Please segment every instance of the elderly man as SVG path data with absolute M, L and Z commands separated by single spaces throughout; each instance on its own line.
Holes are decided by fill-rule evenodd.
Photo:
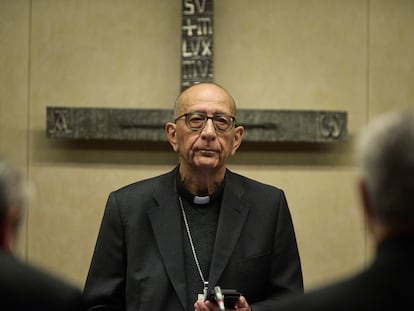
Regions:
M 357 150 L 362 168 L 362 177 L 359 185 L 363 209 L 367 222 L 368 228 L 376 244 L 376 255 L 372 263 L 363 271 L 337 283 L 313 291 L 301 296 L 294 296 L 284 301 L 275 310 L 281 311 L 320 310 L 414 310 L 413 290 L 414 263 L 414 110 L 391 113 L 378 118 L 370 124 L 361 137 Z
M 53 311 L 57 310 L 64 311 L 69 311 L 82 310 L 82 303 L 80 290 L 34 267 L 27 265 L 12 255 L 17 236 L 18 227 L 21 219 L 26 199 L 26 191 L 21 176 L 4 157 L 0 156 L 0 310 L 6 310 L 23 311 L 32 310 Z
M 135 310 L 170 311 L 187 310 L 218 310 L 218 305 L 206 299 L 208 293 L 218 286 L 222 289 L 235 289 L 243 295 L 229 307 L 241 310 L 252 309 L 256 311 L 271 309 L 281 296 L 303 291 L 302 273 L 293 225 L 284 193 L 278 188 L 260 183 L 232 172 L 226 168 L 226 160 L 234 154 L 242 142 L 244 127 L 236 125 L 236 105 L 231 95 L 223 87 L 210 83 L 201 83 L 192 86 L 183 91 L 176 100 L 174 121 L 166 124 L 165 131 L 172 148 L 179 156 L 179 164 L 171 171 L 163 175 L 134 183 L 124 187 L 110 194 L 106 207 L 84 291 L 84 296 L 91 310 Z

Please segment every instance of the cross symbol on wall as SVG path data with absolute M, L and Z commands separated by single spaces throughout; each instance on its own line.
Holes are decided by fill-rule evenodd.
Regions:
M 47 116 L 46 133 L 49 138 L 59 138 L 85 140 L 151 141 L 166 141 L 164 130 L 164 124 L 173 119 L 172 110 L 158 109 L 123 109 L 52 107 L 47 107 Z M 269 143 L 278 142 L 295 142 L 318 143 L 340 142 L 347 139 L 347 113 L 342 111 L 263 110 L 245 109 L 238 111 L 237 122 L 245 127 L 244 141 Z M 182 0 L 182 15 L 181 32 L 182 36 L 181 53 L 181 91 L 197 82 L 213 82 L 214 28 L 213 17 L 213 0 Z
M 213 0 L 183 0 L 182 21 L 182 41 L 181 64 L 181 91 L 189 86 L 197 82 L 213 82 Z

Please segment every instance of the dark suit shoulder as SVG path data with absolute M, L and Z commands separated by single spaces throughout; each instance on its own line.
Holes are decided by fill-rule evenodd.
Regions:
M 279 303 L 277 310 L 282 311 L 299 311 L 303 310 L 310 311 L 325 311 L 336 310 L 340 311 L 357 310 L 413 310 L 414 306 L 414 302 L 411 297 L 410 284 L 401 275 L 388 275 L 383 271 L 378 271 L 371 266 L 366 269 L 344 279 L 310 291 L 303 295 L 297 295 L 288 297 Z
M 4 254 L 0 254 L 0 300 L 9 306 L 10 310 L 81 310 L 82 305 L 80 289 L 44 271 L 37 267 L 26 264 L 14 257 Z
M 170 203 L 174 200 L 172 196 L 176 193 L 175 186 L 175 175 L 174 170 L 170 171 L 170 172 L 157 176 L 145 179 L 129 184 L 110 193 L 106 207 L 106 213 L 109 218 L 113 219 L 119 217 L 121 218 L 124 224 L 129 223 L 139 227 L 146 218 L 141 216 L 146 213 L 151 209 L 159 205 L 159 200 L 163 198 L 169 198 Z
M 163 185 L 165 184 L 172 183 L 174 180 L 174 170 L 164 173 L 164 174 L 140 180 L 124 186 L 123 186 L 113 192 L 122 195 L 126 194 L 130 192 L 134 192 L 138 189 L 142 192 L 146 190 L 150 190 L 159 185 Z
M 236 191 L 254 195 L 256 198 L 258 195 L 263 195 L 263 196 L 275 194 L 280 195 L 284 193 L 282 189 L 272 185 L 267 184 L 251 178 L 235 173 L 227 169 L 226 179 L 226 183 L 228 183 L 232 188 L 236 189 Z

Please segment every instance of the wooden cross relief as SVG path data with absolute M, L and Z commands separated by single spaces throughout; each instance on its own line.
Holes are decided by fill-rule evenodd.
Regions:
M 124 109 L 47 107 L 47 137 L 52 138 L 60 138 L 82 140 L 150 141 L 167 141 L 164 132 L 164 124 L 173 119 L 173 111 L 164 109 Z M 269 143 L 274 142 L 295 142 L 318 143 L 341 142 L 347 139 L 347 113 L 343 111 L 285 110 L 267 110 L 239 109 L 237 116 L 237 123 L 245 127 L 244 141 Z M 213 0 L 182 0 L 182 22 L 181 26 L 182 38 L 181 63 L 181 91 L 197 82 L 213 82 Z

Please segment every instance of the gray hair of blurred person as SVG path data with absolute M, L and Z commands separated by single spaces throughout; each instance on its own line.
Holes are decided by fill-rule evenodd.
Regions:
M 390 227 L 409 227 L 414 225 L 414 110 L 408 110 L 388 113 L 373 120 L 362 133 L 357 144 L 357 158 L 361 165 L 363 177 L 366 183 L 372 202 L 372 207 L 378 221 L 383 225 Z
M 19 209 L 21 214 L 23 209 L 26 204 L 27 198 L 27 189 L 23 178 L 17 169 L 2 155 L 0 155 L 0 223 L 4 220 L 9 210 L 14 206 Z

